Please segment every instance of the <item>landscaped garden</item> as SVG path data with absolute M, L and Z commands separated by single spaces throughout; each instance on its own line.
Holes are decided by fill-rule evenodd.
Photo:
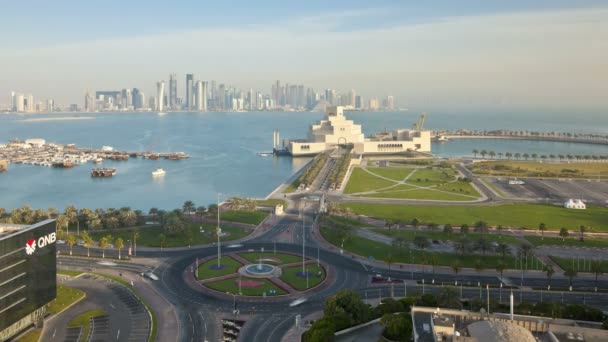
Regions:
M 318 266 L 316 264 L 305 264 L 305 273 L 302 272 L 302 265 L 294 266 L 282 269 L 281 279 L 297 290 L 302 291 L 315 287 L 323 281 L 326 277 L 325 270 L 322 266 Z
M 202 280 L 207 279 L 213 278 L 230 274 L 236 273 L 239 268 L 243 265 L 231 257 L 225 255 L 220 258 L 220 266 L 218 267 L 217 257 L 198 265 L 198 279 Z
M 62 311 L 69 306 L 83 298 L 85 296 L 84 292 L 78 289 L 69 287 L 62 285 L 58 285 L 56 298 L 49 303 L 47 309 L 49 313 L 54 314 L 58 313 Z
M 239 257 L 240 256 L 248 260 L 252 263 L 258 263 L 260 258 L 262 259 L 262 263 L 265 263 L 275 265 L 280 265 L 303 261 L 302 260 L 302 257 L 295 255 L 283 253 L 275 253 L 266 251 L 268 252 L 245 252 L 239 253 Z
M 457 179 L 455 170 L 448 166 L 444 167 L 435 166 L 419 167 L 410 167 L 399 166 L 395 167 L 372 167 L 364 168 L 355 166 L 343 193 L 358 196 L 378 198 L 392 198 L 453 201 L 470 201 L 479 198 L 480 194 L 468 181 Z
M 394 221 L 409 222 L 415 218 L 424 223 L 449 224 L 457 226 L 464 224 L 471 225 L 479 221 L 486 221 L 490 226 L 517 227 L 536 229 L 541 222 L 545 223 L 547 229 L 558 230 L 562 227 L 577 230 L 582 225 L 590 227 L 597 231 L 607 231 L 606 218 L 608 214 L 608 208 L 588 205 L 587 210 L 572 211 L 559 206 L 543 204 L 529 204 L 525 203 L 494 205 L 462 206 L 412 205 L 365 203 L 347 203 L 340 206 L 346 208 L 357 214 L 383 219 L 389 219 Z
M 248 296 L 263 296 L 265 292 L 266 296 L 283 295 L 287 293 L 282 289 L 267 279 L 263 279 L 243 277 L 234 277 L 227 279 L 221 280 L 214 282 L 205 283 L 204 285 L 209 288 L 221 292 L 239 295 L 239 289 L 243 295 Z M 239 288 L 239 281 L 243 281 L 242 282 Z

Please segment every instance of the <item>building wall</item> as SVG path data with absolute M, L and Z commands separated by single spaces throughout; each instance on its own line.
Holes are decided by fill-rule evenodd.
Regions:
M 3 233 L 6 235 L 0 237 L 0 284 L 0 329 L 0 335 L 4 336 L 8 334 L 5 330 L 21 319 L 47 304 L 56 297 L 56 246 L 54 240 L 51 244 L 48 239 L 45 246 L 39 246 L 39 238 L 46 236 L 51 236 L 56 233 L 54 220 L 48 220 L 19 230 L 13 233 Z M 26 245 L 29 240 L 34 240 L 37 245 L 31 256 L 26 253 Z

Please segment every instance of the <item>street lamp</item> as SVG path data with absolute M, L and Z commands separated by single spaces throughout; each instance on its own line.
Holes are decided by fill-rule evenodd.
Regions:
M 220 193 L 217 193 L 217 225 L 216 230 L 217 238 L 218 264 L 218 269 L 222 268 L 221 267 L 221 252 L 220 237 L 221 233 L 220 222 L 220 212 L 219 201 Z

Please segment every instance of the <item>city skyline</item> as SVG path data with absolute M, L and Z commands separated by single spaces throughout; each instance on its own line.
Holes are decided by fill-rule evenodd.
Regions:
M 354 2 L 346 9 L 343 3 L 333 4 L 320 12 L 297 4 L 288 9 L 276 9 L 259 17 L 243 15 L 249 9 L 254 15 L 269 9 L 269 5 L 249 6 L 243 4 L 213 20 L 172 20 L 148 9 L 152 23 L 143 23 L 137 30 L 120 15 L 116 26 L 125 30 L 105 26 L 97 13 L 90 13 L 91 26 L 84 26 L 82 32 L 65 33 L 63 23 L 45 33 L 37 25 L 17 32 L 7 40 L 12 49 L 0 57 L 0 65 L 4 65 L 0 94 L 20 93 L 35 94 L 37 98 L 52 98 L 59 104 L 81 103 L 84 90 L 138 87 L 146 94 L 156 94 L 155 83 L 162 78 L 166 81 L 165 94 L 172 92 L 168 75 L 174 71 L 180 78 L 176 88 L 183 90 L 185 73 L 192 73 L 202 80 L 221 80 L 238 88 L 267 90 L 267 85 L 277 79 L 293 80 L 316 89 L 330 88 L 345 91 L 353 88 L 369 96 L 382 97 L 389 93 L 400 99 L 400 106 L 430 109 L 466 110 L 480 108 L 501 110 L 528 109 L 595 112 L 606 108 L 601 89 L 607 78 L 605 56 L 608 49 L 604 44 L 591 44 L 603 41 L 608 31 L 608 8 L 599 2 L 539 2 L 533 6 L 516 0 L 507 5 L 468 3 L 459 7 L 442 1 L 433 7 L 382 1 L 372 7 L 361 2 Z M 190 15 L 211 18 L 209 14 L 196 5 Z M 74 13 L 82 13 L 88 5 L 69 7 Z M 62 17 L 65 6 L 58 6 L 51 14 Z M 37 17 L 46 6 L 33 7 L 32 17 Z M 12 19 L 2 25 L 22 26 Z M 184 9 L 182 3 L 169 10 Z M 520 87 L 526 81 L 531 87 Z

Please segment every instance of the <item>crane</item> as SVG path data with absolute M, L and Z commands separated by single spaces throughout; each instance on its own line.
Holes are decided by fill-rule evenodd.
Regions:
M 422 112 L 419 119 L 416 123 L 413 124 L 413 129 L 416 130 L 420 131 L 423 130 L 423 126 L 425 121 L 426 113 L 427 112 Z

